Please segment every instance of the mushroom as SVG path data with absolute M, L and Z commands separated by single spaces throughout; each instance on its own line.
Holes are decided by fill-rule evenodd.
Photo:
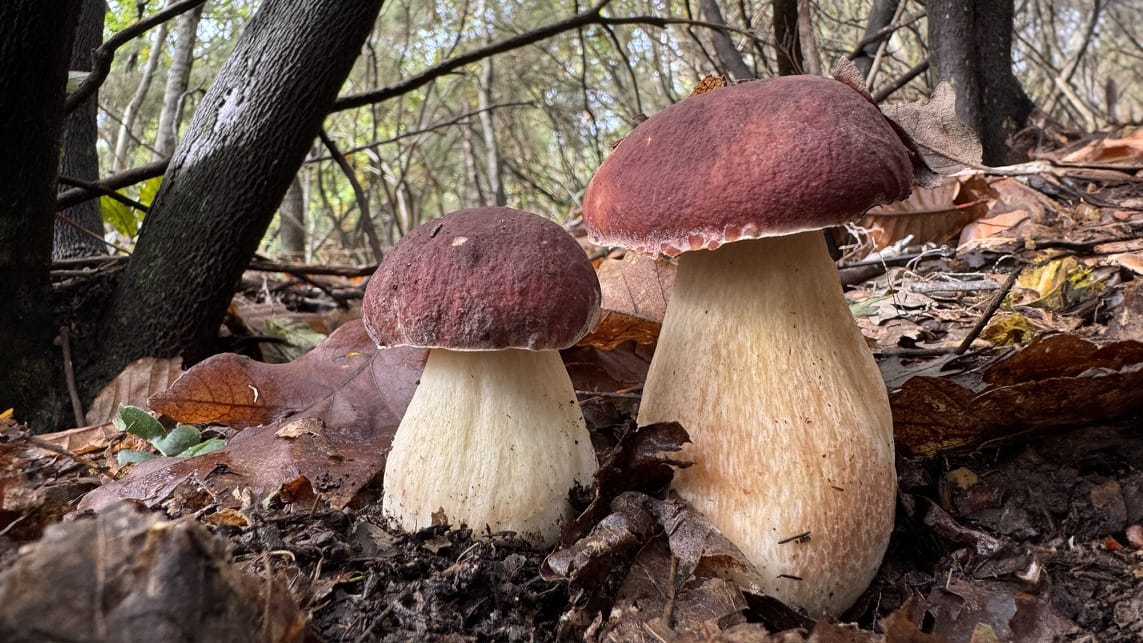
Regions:
M 571 381 L 556 349 L 571 346 L 594 326 L 599 316 L 600 289 L 593 267 L 577 242 L 558 225 L 539 216 L 507 208 L 477 208 L 458 211 L 410 231 L 383 260 L 364 292 L 363 317 L 368 334 L 381 346 L 405 345 L 430 348 L 421 381 L 396 432 L 385 468 L 382 512 L 407 532 L 437 524 L 466 525 L 476 530 L 513 531 L 539 547 L 557 542 L 562 523 L 570 517 L 569 491 L 576 485 L 590 485 L 598 464 Z
M 637 126 L 599 167 L 584 197 L 584 223 L 595 242 L 678 257 L 676 279 L 643 393 L 638 422 L 680 421 L 690 434 L 692 467 L 677 471 L 673 488 L 743 550 L 766 581 L 760 590 L 815 614 L 837 615 L 858 599 L 877 572 L 894 524 L 895 476 L 891 412 L 882 378 L 846 303 L 820 229 L 850 221 L 874 205 L 902 199 L 911 191 L 914 158 L 908 145 L 864 92 L 832 79 L 798 76 L 745 83 L 698 95 L 667 108 Z

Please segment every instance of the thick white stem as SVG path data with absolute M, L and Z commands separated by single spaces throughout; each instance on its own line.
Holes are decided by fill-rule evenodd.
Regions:
M 815 614 L 837 615 L 852 604 L 873 579 L 887 545 L 894 519 L 896 477 L 893 456 L 892 420 L 884 383 L 847 306 L 819 230 L 781 237 L 735 242 L 714 251 L 687 252 L 680 259 L 675 284 L 643 394 L 639 423 L 679 420 L 694 440 L 689 452 L 696 465 L 677 471 L 674 488 L 744 551 L 764 577 L 763 591 Z
M 399 426 L 385 467 L 383 512 L 408 532 L 442 522 L 455 526 L 467 525 L 477 532 L 512 530 L 539 546 L 549 546 L 558 540 L 561 524 L 570 517 L 569 490 L 577 483 L 588 487 L 597 468 L 595 454 L 571 382 L 557 351 L 504 350 L 467 352 L 432 349 L 419 385 Z

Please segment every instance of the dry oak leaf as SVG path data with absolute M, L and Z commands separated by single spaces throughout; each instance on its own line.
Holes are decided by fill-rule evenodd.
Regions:
M 937 87 L 929 99 L 907 104 L 889 104 L 881 106 L 883 113 L 894 122 L 912 138 L 926 165 L 937 174 L 944 175 L 953 174 L 967 167 L 979 167 L 982 163 L 982 147 L 973 130 L 958 119 L 956 112 L 956 93 L 948 83 L 942 82 Z
M 1100 344 L 1070 335 L 1039 336 L 1022 350 L 989 366 L 979 383 L 970 372 L 963 377 L 914 377 L 890 395 L 896 442 L 904 452 L 925 457 L 1002 442 L 1017 436 L 1026 440 L 1030 432 L 1108 420 L 1143 409 L 1143 342 L 1129 341 Z
M 597 270 L 601 291 L 601 317 L 596 327 L 577 344 L 581 346 L 590 346 L 604 350 L 612 350 L 627 340 L 642 344 L 652 344 L 656 342 L 674 281 L 676 265 L 670 261 L 629 251 L 621 260 L 605 259 Z
M 229 502 L 236 490 L 245 490 L 262 497 L 276 493 L 283 486 L 303 475 L 333 506 L 345 506 L 367 482 L 382 471 L 392 437 L 415 390 L 428 352 L 424 349 L 405 347 L 378 349 L 368 337 L 360 320 L 344 324 L 317 348 L 290 364 L 268 365 L 233 356 L 218 355 L 194 367 L 153 406 L 182 422 L 224 421 L 225 417 L 245 427 L 261 420 L 268 423 L 239 432 L 224 449 L 190 459 L 158 458 L 138 464 L 126 477 L 98 488 L 83 499 L 79 509 L 97 509 L 121 499 L 134 499 L 155 507 L 186 482 Z M 242 387 L 247 387 L 245 401 L 241 400 Z
M 960 233 L 965 226 L 988 215 L 998 196 L 982 174 L 975 173 L 967 176 L 945 178 L 936 187 L 916 187 L 906 200 L 874 207 L 856 224 L 868 230 L 877 249 L 885 248 L 908 236 L 913 236 L 912 244 L 941 243 Z

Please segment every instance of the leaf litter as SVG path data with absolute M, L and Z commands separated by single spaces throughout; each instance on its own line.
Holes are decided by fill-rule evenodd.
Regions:
M 958 164 L 978 164 L 953 127 L 916 136 L 944 180 L 892 214 L 893 230 L 871 218 L 857 227 L 842 264 L 873 266 L 847 293 L 890 388 L 899 448 L 899 512 L 891 547 L 874 584 L 840 622 L 814 619 L 750 591 L 752 568 L 705 520 L 667 492 L 672 467 L 685 466 L 685 426 L 635 427 L 631 422 L 669 289 L 670 266 L 600 255 L 607 310 L 619 320 L 585 344 L 563 352 L 603 463 L 596 488 L 572 500 L 584 511 L 555 551 L 535 551 L 512 535 L 436 527 L 411 535 L 390 531 L 377 508 L 384 452 L 418 377 L 423 352 L 378 351 L 351 321 L 311 351 L 287 364 L 269 365 L 226 354 L 206 361 L 160 392 L 142 366 L 137 379 L 156 413 L 209 428 L 230 440 L 225 450 L 182 461 L 162 458 L 116 470 L 114 451 L 141 446 L 99 424 L 52 436 L 30 436 L 9 422 L 0 436 L 0 595 L 30 588 L 26 570 L 34 569 L 43 588 L 70 578 L 116 579 L 127 553 L 136 582 L 159 583 L 208 568 L 231 601 L 277 606 L 243 619 L 249 636 L 288 640 L 302 622 L 306 634 L 326 640 L 549 640 L 580 638 L 592 641 L 1135 641 L 1143 636 L 1143 438 L 1143 293 L 1133 259 L 1143 253 L 1138 181 L 1139 135 L 1077 140 L 1015 169 L 959 171 Z M 111 622 L 119 603 L 94 616 L 91 605 L 35 604 L 35 591 L 22 591 L 9 607 L 47 623 Z M 235 610 L 210 605 L 186 606 L 180 622 L 225 626 Z M 118 553 L 87 547 L 110 525 L 124 537 Z M 907 110 L 895 114 L 904 130 L 933 118 Z M 140 604 L 130 584 L 114 586 L 124 609 Z M 927 108 L 939 114 L 949 108 L 937 94 Z M 164 543 L 174 534 L 194 547 Z

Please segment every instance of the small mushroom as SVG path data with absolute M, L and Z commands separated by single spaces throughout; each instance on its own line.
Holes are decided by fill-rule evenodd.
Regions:
M 590 236 L 599 243 L 679 257 L 676 279 L 642 397 L 639 422 L 679 421 L 690 434 L 693 467 L 677 471 L 674 488 L 745 552 L 766 580 L 761 590 L 815 614 L 837 615 L 852 604 L 871 582 L 885 552 L 894 521 L 895 487 L 892 422 L 885 386 L 862 335 L 854 323 L 819 229 L 851 221 L 872 206 L 905 198 L 911 189 L 914 162 L 906 143 L 868 97 L 841 82 L 807 75 L 740 84 L 689 98 L 650 117 L 624 139 L 594 175 L 584 198 L 584 221 Z
M 409 345 L 431 349 L 420 383 L 397 430 L 385 467 L 383 513 L 408 532 L 435 524 L 466 525 L 478 531 L 513 531 L 538 546 L 549 546 L 559 539 L 561 523 L 570 517 L 569 491 L 576 485 L 590 485 L 598 464 L 571 381 L 558 354 L 593 328 L 599 317 L 600 288 L 593 268 L 578 243 L 558 225 L 539 216 L 506 208 L 476 208 L 458 211 L 409 232 L 384 259 L 365 290 L 363 312 L 366 331 L 381 346 Z

